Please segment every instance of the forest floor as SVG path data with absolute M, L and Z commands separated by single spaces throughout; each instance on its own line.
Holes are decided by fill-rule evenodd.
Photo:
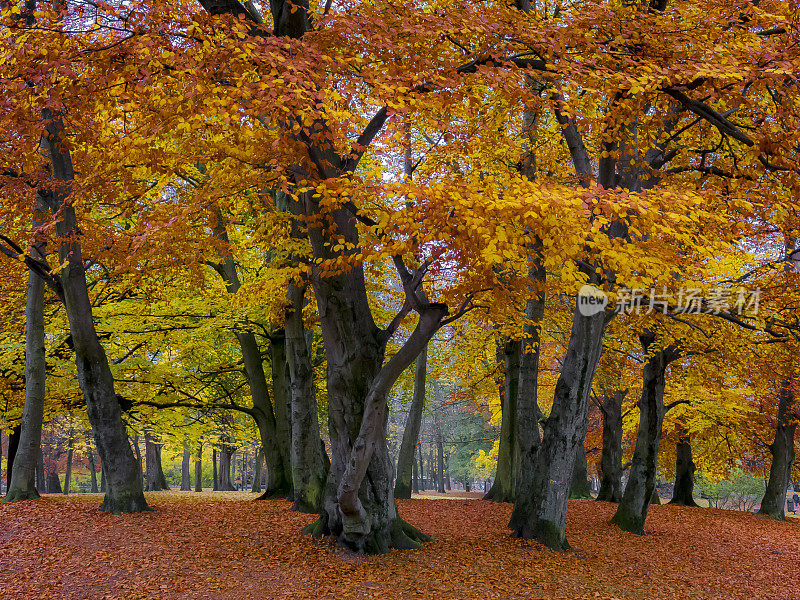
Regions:
M 480 599 L 742 599 L 797 600 L 800 596 L 800 523 L 769 521 L 751 513 L 667 506 L 652 506 L 644 536 L 631 535 L 607 524 L 615 506 L 590 500 L 571 501 L 567 531 L 573 552 L 556 554 L 535 543 L 512 539 L 506 526 L 512 506 L 473 499 L 414 499 L 397 502 L 403 517 L 435 537 L 419 551 L 396 551 L 377 557 L 358 557 L 299 533 L 315 517 L 290 511 L 287 501 L 252 501 L 253 495 L 245 492 L 163 492 L 147 494 L 154 512 L 119 516 L 99 512 L 100 495 L 48 496 L 41 500 L 0 506 L 0 596 L 3 600 L 182 599 L 244 600 L 272 598 L 301 599 L 323 598 Z

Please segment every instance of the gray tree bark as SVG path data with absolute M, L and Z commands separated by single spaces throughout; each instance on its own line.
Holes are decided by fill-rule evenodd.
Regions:
M 213 491 L 219 491 L 219 478 L 218 469 L 217 450 L 215 446 L 212 451 L 212 459 L 213 481 Z
M 644 524 L 655 490 L 657 470 L 658 452 L 665 410 L 663 402 L 666 370 L 669 364 L 681 356 L 679 347 L 672 345 L 653 351 L 649 350 L 657 338 L 654 334 L 647 332 L 639 336 L 642 346 L 647 357 L 643 371 L 643 387 L 639 402 L 640 416 L 639 427 L 627 485 L 617 510 L 609 523 L 616 524 L 625 531 L 641 535 L 644 533 Z
M 263 455 L 263 449 L 259 448 L 254 458 L 254 465 L 253 472 L 254 474 L 251 488 L 251 492 L 261 494 L 262 465 L 264 460 Z
M 395 498 L 410 498 L 412 491 L 413 468 L 425 402 L 425 392 L 427 368 L 427 346 L 418 356 L 415 363 L 414 389 L 412 400 L 403 433 L 402 443 L 399 452 L 397 466 L 397 476 L 394 491 Z M 416 483 L 416 493 L 418 493 L 418 483 Z
M 95 331 L 80 241 L 81 235 L 73 205 L 69 200 L 71 184 L 75 178 L 70 154 L 65 145 L 63 124 L 60 117 L 45 109 L 42 114 L 47 127 L 42 142 L 50 157 L 54 179 L 63 183 L 53 190 L 48 201 L 53 214 L 59 217 L 56 226 L 59 243 L 60 262 L 64 265 L 60 277 L 75 354 L 78 380 L 86 401 L 89 420 L 92 426 L 96 445 L 106 475 L 107 489 L 101 510 L 116 513 L 149 510 L 143 494 L 141 478 L 130 446 L 107 357 Z
M 688 434 L 685 430 L 676 446 L 676 475 L 673 496 L 669 503 L 684 506 L 698 506 L 693 497 L 694 477 L 696 467 L 693 460 L 691 442 Z
M 195 492 L 203 492 L 202 483 L 202 441 L 198 445 L 197 453 L 194 465 L 195 488 Z
M 163 470 L 161 462 L 161 452 L 162 446 L 154 440 L 149 431 L 145 430 L 145 458 L 146 480 L 146 491 L 158 491 L 169 490 Z
M 47 476 L 46 482 L 47 494 L 62 494 L 63 492 L 60 479 L 57 472 L 50 472 Z
M 96 469 L 96 462 L 93 450 L 91 446 L 87 446 L 87 455 L 90 467 L 91 493 L 97 493 L 99 492 L 97 476 Z
M 181 480 L 181 491 L 188 491 L 191 489 L 190 466 L 191 456 L 188 443 L 188 439 L 184 439 L 184 447 L 182 459 Z
M 66 469 L 63 492 L 64 495 L 68 495 L 70 489 L 74 451 L 74 441 L 72 428 L 70 428 L 66 463 Z
M 232 462 L 231 460 L 236 448 L 226 445 L 222 445 L 219 454 L 219 491 L 235 491 L 232 481 L 232 472 L 231 474 Z
M 591 497 L 590 490 L 590 486 L 587 473 L 587 457 L 584 445 L 582 443 L 576 450 L 575 465 L 573 469 L 573 475 L 570 487 L 570 499 L 585 499 Z
M 46 492 L 45 474 L 44 467 L 44 461 L 43 452 L 40 446 L 38 453 L 36 471 L 36 488 L 39 493 L 42 494 Z
M 800 413 L 797 409 L 796 400 L 797 380 L 791 382 L 788 378 L 781 383 L 779 391 L 776 432 L 773 442 L 768 446 L 772 457 L 769 480 L 758 512 L 778 520 L 785 520 L 786 492 L 791 472 L 791 467 L 795 457 L 794 444 L 795 433 Z M 786 239 L 786 257 L 784 269 L 787 273 L 794 271 L 800 273 L 800 245 L 796 238 L 790 237 Z
M 514 503 L 524 504 L 527 500 L 526 494 L 530 493 L 534 474 L 536 457 L 541 443 L 540 422 L 542 417 L 538 402 L 538 382 L 540 347 L 540 336 L 539 325 L 543 317 L 545 308 L 545 296 L 540 284 L 544 283 L 546 274 L 540 260 L 532 258 L 529 270 L 529 276 L 535 289 L 533 297 L 528 299 L 526 306 L 526 317 L 528 321 L 525 326 L 520 359 L 519 384 L 516 407 L 516 444 L 519 467 L 516 474 L 517 484 L 515 490 Z M 508 524 L 513 527 L 514 519 Z
M 291 438 L 290 442 L 292 478 L 294 492 L 294 509 L 302 512 L 317 513 L 321 511 L 330 462 L 320 435 L 316 390 L 310 353 L 302 313 L 305 289 L 291 282 L 287 291 L 288 304 L 285 315 L 286 348 L 290 378 Z
M 502 362 L 504 366 L 504 383 L 502 391 L 502 402 L 501 406 L 502 416 L 500 438 L 498 452 L 498 459 L 494 482 L 484 499 L 500 502 L 510 502 L 514 500 L 515 488 L 514 476 L 518 469 L 516 433 L 517 433 L 517 407 L 520 371 L 520 356 L 522 344 L 520 340 L 509 340 L 502 347 Z
M 29 271 L 27 289 L 26 310 L 25 387 L 25 400 L 21 422 L 20 439 L 4 502 L 9 502 L 39 498 L 39 493 L 36 486 L 36 470 L 41 452 L 41 438 L 45 396 L 46 369 L 44 329 L 44 280 L 33 271 Z M 44 223 L 44 207 L 42 199 L 38 197 L 33 216 L 33 230 L 37 229 Z M 30 253 L 33 259 L 45 261 L 45 247 L 43 243 L 36 243 L 31 249 Z
M 774 439 L 769 448 L 772 458 L 768 483 L 758 512 L 777 520 L 785 520 L 786 496 L 792 464 L 795 458 L 794 441 L 798 418 L 795 394 L 788 381 L 782 385 L 779 392 L 779 399 L 776 430 Z
M 8 441 L 7 458 L 6 483 L 6 490 L 10 489 L 11 482 L 17 451 L 20 442 L 21 432 L 21 425 L 15 425 L 11 430 Z
M 587 422 L 589 395 L 602 348 L 602 336 L 607 316 L 603 311 L 591 316 L 583 316 L 576 307 L 573 314 L 572 329 L 560 375 L 557 381 L 552 409 L 544 424 L 542 441 L 534 463 L 533 475 L 517 497 L 510 524 L 516 536 L 535 539 L 552 549 L 565 550 L 569 548 L 565 533 L 567 506 L 576 453 L 585 436 Z
M 292 428 L 291 418 L 292 402 L 289 366 L 287 362 L 287 350 L 286 333 L 284 329 L 279 329 L 271 332 L 270 339 L 271 372 L 277 443 L 281 454 L 281 463 L 284 470 L 283 476 L 286 481 L 292 483 L 293 474 L 291 460 Z M 294 500 L 293 488 L 288 495 L 289 500 Z
M 600 488 L 596 499 L 600 501 L 619 502 L 622 497 L 621 477 L 622 473 L 622 428 L 623 424 L 622 405 L 628 390 L 617 390 L 610 394 L 604 394 L 601 406 L 601 412 L 603 425 L 601 462 L 600 467 Z
M 281 447 L 275 413 L 270 399 L 266 377 L 264 371 L 261 351 L 253 332 L 236 330 L 235 334 L 241 350 L 252 400 L 252 410 L 247 411 L 254 419 L 258 428 L 267 466 L 267 484 L 264 494 L 259 498 L 286 497 L 291 495 L 291 478 L 286 476 L 291 470 L 284 457 L 287 449 Z M 222 242 L 222 247 L 218 252 L 220 263 L 214 267 L 222 277 L 230 294 L 234 294 L 241 288 L 241 284 L 234 259 L 230 249 L 230 243 L 225 223 L 219 207 L 213 206 L 214 235 Z

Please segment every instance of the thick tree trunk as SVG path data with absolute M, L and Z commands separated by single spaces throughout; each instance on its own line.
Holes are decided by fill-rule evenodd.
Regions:
M 188 491 L 191 489 L 190 466 L 191 456 L 188 443 L 188 440 L 184 439 L 184 447 L 182 459 L 181 480 L 181 491 Z
M 6 481 L 6 490 L 10 489 L 14 466 L 21 435 L 21 425 L 17 425 L 11 429 L 11 433 L 8 440 L 7 460 Z
M 416 358 L 440 326 L 447 313 L 445 305 L 422 302 L 412 284 L 413 276 L 397 257 L 395 262 L 410 300 L 419 314 L 418 324 L 408 339 L 391 358 L 384 362 L 386 345 L 395 325 L 381 332 L 374 323 L 367 296 L 363 267 L 356 263 L 348 271 L 324 277 L 315 265 L 312 277 L 328 364 L 329 431 L 332 450 L 332 458 L 321 518 L 308 531 L 336 537 L 341 544 L 357 552 L 382 553 L 391 548 L 413 548 L 429 538 L 399 518 L 393 497 L 394 465 L 386 444 L 387 396 L 396 379 Z M 347 246 L 358 247 L 358 232 L 352 212 L 338 208 L 332 213 L 333 227 Z M 338 255 L 332 248 L 329 235 L 317 227 L 309 230 L 309 236 L 316 259 L 335 259 Z M 314 200 L 309 196 L 303 198 L 306 214 L 314 214 Z
M 292 484 L 291 446 L 292 442 L 292 402 L 289 366 L 287 362 L 287 347 L 285 330 L 280 329 L 273 332 L 270 337 L 271 374 L 272 380 L 277 443 L 281 454 L 281 463 L 284 470 L 283 476 L 286 481 Z M 294 500 L 293 491 L 290 491 L 289 499 Z M 307 348 L 304 339 L 302 347 Z
M 66 468 L 63 492 L 64 495 L 68 495 L 70 490 L 72 470 L 72 466 L 74 454 L 74 441 L 71 429 L 68 441 L 68 447 L 66 463 Z
M 302 313 L 306 290 L 290 282 L 287 295 L 289 303 L 286 310 L 284 323 L 286 335 L 286 350 L 290 376 L 291 438 L 290 442 L 292 477 L 294 492 L 294 509 L 302 512 L 319 513 L 321 509 L 330 462 L 320 436 L 316 391 L 312 363 Z
M 254 493 L 261 493 L 262 466 L 263 462 L 263 449 L 259 448 L 254 457 L 253 480 L 251 490 Z
M 218 467 L 217 450 L 215 446 L 212 451 L 212 458 L 213 480 L 213 491 L 219 491 L 219 480 Z
M 99 492 L 97 476 L 96 469 L 96 463 L 93 450 L 90 445 L 87 449 L 87 455 L 90 467 L 91 493 L 97 493 Z
M 278 431 L 278 426 L 270 397 L 260 349 L 254 334 L 249 331 L 237 331 L 235 335 L 239 343 L 243 358 L 246 376 L 251 394 L 253 409 L 249 412 L 256 422 L 264 450 L 267 469 L 267 483 L 265 492 L 260 498 L 286 497 L 291 496 L 291 467 L 285 464 L 284 457 L 289 448 L 281 447 Z M 222 242 L 223 246 L 218 253 L 221 263 L 216 267 L 225 282 L 227 290 L 230 294 L 234 294 L 242 287 L 230 247 L 230 243 L 222 213 L 215 205 L 213 230 L 216 237 Z
M 101 475 L 100 486 L 100 490 L 101 494 L 106 492 L 106 484 L 105 471 L 102 467 L 102 463 L 101 466 Z
M 231 462 L 235 449 L 227 445 L 223 445 L 220 450 L 219 469 L 219 491 L 236 491 L 232 483 Z
M 203 492 L 202 483 L 202 443 L 199 443 L 198 446 L 197 453 L 194 466 L 195 488 L 195 492 Z
M 394 491 L 395 498 L 410 498 L 412 491 L 412 482 L 413 468 L 425 401 L 425 392 L 427 368 L 427 346 L 417 357 L 415 365 L 414 388 L 412 400 L 406 420 L 401 446 L 399 452 L 397 466 L 397 476 Z M 418 493 L 418 482 L 417 484 L 415 493 Z
M 148 431 L 145 431 L 145 455 L 146 485 L 145 489 L 148 491 L 158 491 L 169 490 L 163 470 L 161 462 L 161 452 L 162 446 L 153 439 Z
M 47 476 L 46 482 L 47 494 L 62 494 L 63 492 L 60 479 L 57 472 L 50 472 Z
M 676 446 L 676 476 L 672 500 L 668 503 L 684 506 L 698 506 L 693 497 L 694 477 L 696 467 L 693 460 L 691 443 L 688 434 L 684 433 L 680 439 Z
M 602 348 L 602 336 L 607 316 L 602 312 L 589 316 L 583 316 L 576 306 L 573 316 L 572 329 L 561 371 L 556 385 L 552 409 L 544 424 L 542 441 L 536 456 L 532 477 L 525 480 L 517 498 L 509 525 L 517 537 L 532 538 L 552 549 L 563 550 L 570 548 L 564 533 L 570 485 L 577 448 L 583 444 L 587 423 L 589 395 Z
M 576 450 L 575 464 L 573 470 L 573 475 L 570 488 L 570 499 L 583 499 L 591 497 L 587 471 L 587 458 L 585 448 L 582 443 Z
M 519 467 L 517 474 L 514 502 L 523 504 L 528 500 L 521 495 L 530 491 L 534 474 L 536 457 L 541 443 L 540 425 L 541 413 L 538 403 L 538 380 L 540 349 L 540 332 L 538 326 L 543 316 L 545 307 L 545 297 L 538 285 L 544 282 L 545 272 L 539 261 L 535 261 L 529 270 L 529 275 L 536 288 L 534 297 L 529 299 L 526 304 L 526 317 L 529 321 L 524 327 L 524 335 L 520 361 L 520 371 L 516 410 L 516 443 Z
M 44 409 L 46 370 L 44 327 L 44 280 L 32 271 L 29 271 L 27 289 L 26 310 L 25 387 L 25 401 L 21 423 L 19 445 L 15 459 L 13 471 L 8 467 L 11 474 L 4 502 L 38 498 L 39 494 L 35 485 L 36 469 L 41 448 L 41 437 Z M 34 210 L 33 226 L 36 230 L 44 222 L 42 200 L 37 197 L 37 205 Z M 31 257 L 40 260 L 45 260 L 45 249 L 43 244 L 36 244 L 31 250 Z
M 796 397 L 790 383 L 786 382 L 780 388 L 776 431 L 773 442 L 769 446 L 772 457 L 769 480 L 758 512 L 778 520 L 785 520 L 786 494 L 793 461 L 795 456 L 794 447 L 794 440 L 797 424 Z
M 515 486 L 514 475 L 518 469 L 516 452 L 517 444 L 516 439 L 517 427 L 516 422 L 519 378 L 520 374 L 520 358 L 522 343 L 518 340 L 510 340 L 503 345 L 502 360 L 504 367 L 504 382 L 501 407 L 502 417 L 498 456 L 495 478 L 492 486 L 483 499 L 501 502 L 510 502 L 514 501 Z
M 603 439 L 600 467 L 600 477 L 601 481 L 597 499 L 601 501 L 618 502 L 622 499 L 621 477 L 622 473 L 622 404 L 628 390 L 616 390 L 612 395 L 604 395 L 601 411 L 603 426 L 602 441 Z
M 610 522 L 631 533 L 643 535 L 646 516 L 655 492 L 659 448 L 664 412 L 663 400 L 665 387 L 665 375 L 668 365 L 680 356 L 677 346 L 671 346 L 651 353 L 647 351 L 656 338 L 652 333 L 646 333 L 639 336 L 645 354 L 649 353 L 643 371 L 643 387 L 639 402 L 640 418 L 635 448 L 628 480 L 624 493 L 617 510 Z
M 92 426 L 96 445 L 107 478 L 107 490 L 100 510 L 116 513 L 134 512 L 148 509 L 143 493 L 141 478 L 130 446 L 107 357 L 95 330 L 80 242 L 81 236 L 73 205 L 68 199 L 74 174 L 70 155 L 63 137 L 63 125 L 61 119 L 45 108 L 43 115 L 46 125 L 46 133 L 41 140 L 50 157 L 53 176 L 66 184 L 54 190 L 49 200 L 53 214 L 59 217 L 56 227 L 60 245 L 59 249 L 60 261 L 63 266 L 60 276 L 66 310 L 75 353 L 78 381 L 86 401 L 89 420 Z

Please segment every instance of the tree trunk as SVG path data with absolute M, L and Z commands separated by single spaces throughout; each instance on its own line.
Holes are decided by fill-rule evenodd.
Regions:
M 12 476 L 18 448 L 20 442 L 21 432 L 21 425 L 17 425 L 11 429 L 11 433 L 8 440 L 7 460 L 6 481 L 6 488 L 8 491 L 11 487 Z
M 662 505 L 660 496 L 658 492 L 657 483 L 655 483 L 654 486 L 652 495 L 650 501 L 650 505 Z
M 181 491 L 191 491 L 190 468 L 190 463 L 191 455 L 189 450 L 188 439 L 184 439 L 184 447 L 182 459 L 181 480 Z
M 259 448 L 254 457 L 254 466 L 253 470 L 254 474 L 252 483 L 251 492 L 261 494 L 262 465 L 263 461 L 263 449 Z
M 385 360 L 386 343 L 394 332 L 396 320 L 385 330 L 379 330 L 374 322 L 367 297 L 363 266 L 355 263 L 346 271 L 331 275 L 320 273 L 317 261 L 313 263 L 312 277 L 328 365 L 329 432 L 332 450 L 332 461 L 327 483 L 321 519 L 307 530 L 315 534 L 335 536 L 343 546 L 362 553 L 385 553 L 391 548 L 415 548 L 429 538 L 399 518 L 393 496 L 394 466 L 386 444 L 387 396 L 396 379 L 415 359 L 441 325 L 447 313 L 447 307 L 441 304 L 422 302 L 412 284 L 414 277 L 405 267 L 400 257 L 395 257 L 395 265 L 400 273 L 407 293 L 419 315 L 419 321 L 408 339 L 389 359 Z M 345 246 L 358 247 L 358 229 L 351 211 L 336 208 L 329 216 L 335 222 L 330 224 Z M 314 226 L 308 231 L 315 258 L 320 260 L 337 259 L 342 251 L 334 251 L 329 232 Z M 315 200 L 309 195 L 302 195 L 306 215 L 315 215 Z
M 445 479 L 444 460 L 444 452 L 442 434 L 440 430 L 437 430 L 436 435 L 437 457 L 437 492 L 442 493 L 446 492 L 444 477 Z
M 320 514 L 330 462 L 320 435 L 316 390 L 311 356 L 302 314 L 306 289 L 290 283 L 287 291 L 288 303 L 285 314 L 286 350 L 290 378 L 291 437 L 290 442 L 292 481 L 294 492 L 294 510 Z
M 197 454 L 194 467 L 195 483 L 195 492 L 203 492 L 202 483 L 202 443 L 198 443 L 198 447 Z
M 36 488 L 39 493 L 42 494 L 46 492 L 46 487 L 44 465 L 44 458 L 41 446 L 38 451 L 36 471 Z
M 776 432 L 773 442 L 769 446 L 772 457 L 769 480 L 758 512 L 778 520 L 785 520 L 786 494 L 793 461 L 795 456 L 794 447 L 794 441 L 797 419 L 795 404 L 796 398 L 790 383 L 786 382 L 780 387 Z
M 448 449 L 444 456 L 444 473 L 445 487 L 448 492 L 452 489 L 452 484 L 450 476 L 449 466 L 449 462 L 450 454 Z
M 90 446 L 87 449 L 87 454 L 90 467 L 91 493 L 97 493 L 99 492 L 97 476 L 96 469 L 96 463 L 93 450 Z
M 585 448 L 582 443 L 576 450 L 576 456 L 570 490 L 570 499 L 583 499 L 591 497 L 590 490 L 590 486 L 587 473 L 587 458 Z
M 412 494 L 419 494 L 420 490 L 419 481 L 419 471 L 416 458 L 416 451 L 413 451 L 412 458 Z
M 25 387 L 25 400 L 21 423 L 19 443 L 12 472 L 10 461 L 8 470 L 11 475 L 8 482 L 5 502 L 39 498 L 39 494 L 35 484 L 36 470 L 41 449 L 41 438 L 44 409 L 46 370 L 44 326 L 44 282 L 41 277 L 29 270 L 27 287 L 26 310 Z M 44 221 L 42 198 L 38 197 L 33 217 L 33 227 L 35 231 Z M 34 244 L 30 252 L 32 257 L 39 260 L 45 260 L 45 244 Z
M 419 487 L 419 491 L 425 491 L 424 466 L 423 453 L 422 446 L 422 442 L 420 442 L 417 449 L 418 471 Z
M 628 390 L 616 390 L 610 395 L 604 394 L 601 410 L 603 429 L 602 437 L 603 441 L 600 468 L 600 488 L 598 493 L 597 500 L 613 502 L 619 502 L 622 497 L 621 477 L 622 473 L 622 434 L 623 430 L 622 405 Z
M 169 490 L 163 470 L 161 462 L 161 444 L 155 442 L 148 431 L 145 431 L 145 456 L 146 478 L 146 491 L 158 491 Z
M 62 119 L 45 108 L 42 115 L 46 123 L 46 133 L 42 138 L 43 145 L 49 154 L 54 178 L 65 183 L 52 191 L 48 201 L 53 214 L 59 217 L 56 227 L 59 243 L 60 262 L 63 266 L 60 276 L 65 306 L 75 353 L 78 381 L 86 401 L 89 420 L 92 426 L 96 445 L 107 478 L 107 489 L 101 509 L 115 514 L 147 510 L 138 469 L 130 446 L 107 357 L 95 330 L 80 242 L 81 236 L 73 205 L 68 199 L 74 174 L 71 157 L 64 139 Z
M 222 445 L 220 450 L 219 469 L 219 491 L 235 491 L 232 482 L 231 463 L 231 459 L 235 451 L 235 449 L 227 445 Z
M 249 331 L 235 331 L 242 354 L 246 376 L 251 394 L 253 409 L 249 412 L 256 422 L 265 454 L 267 479 L 266 490 L 260 498 L 287 497 L 291 495 L 291 479 L 287 477 L 291 467 L 285 465 L 284 456 L 285 448 L 281 448 L 277 431 L 278 426 L 269 393 L 260 349 L 254 334 Z M 213 230 L 215 235 L 223 244 L 223 248 L 217 253 L 221 261 L 217 267 L 218 273 L 223 277 L 228 293 L 234 294 L 242 287 L 232 253 L 224 220 L 219 207 L 214 206 L 214 221 Z
M 50 472 L 47 476 L 46 482 L 47 494 L 62 494 L 63 492 L 60 479 L 57 472 Z
M 517 471 L 517 483 L 514 500 L 515 504 L 524 504 L 528 499 L 522 495 L 530 492 L 535 468 L 536 457 L 541 443 L 539 424 L 542 415 L 538 403 L 538 380 L 540 349 L 540 336 L 539 325 L 544 314 L 545 304 L 544 292 L 538 285 L 544 282 L 545 272 L 539 260 L 533 262 L 529 270 L 529 276 L 534 284 L 535 296 L 527 300 L 525 313 L 528 320 L 524 327 L 524 335 L 520 359 L 520 371 L 516 410 L 516 444 L 519 467 Z M 515 527 L 512 521 L 509 526 Z
M 105 471 L 102 466 L 102 463 L 101 466 L 101 473 L 100 488 L 100 492 L 105 494 L 106 490 L 106 484 Z
M 280 329 L 273 332 L 270 337 L 271 372 L 273 391 L 273 398 L 276 426 L 276 435 L 281 457 L 285 480 L 292 484 L 291 446 L 292 442 L 292 402 L 289 366 L 287 362 L 287 343 L 285 330 Z M 290 487 L 289 499 L 294 501 L 294 494 Z M 303 348 L 307 348 L 304 337 L 302 341 Z M 311 433 L 305 431 L 303 435 Z
M 552 549 L 565 550 L 569 548 L 565 533 L 565 526 L 569 491 L 577 448 L 583 443 L 587 424 L 589 396 L 594 375 L 602 349 L 602 336 L 607 316 L 602 311 L 590 316 L 583 316 L 576 306 L 573 314 L 572 329 L 561 371 L 556 385 L 552 409 L 544 424 L 542 440 L 534 464 L 531 477 L 523 480 L 509 525 L 517 537 L 532 538 Z
M 138 434 L 133 436 L 132 437 L 132 446 L 139 473 L 139 477 L 142 481 L 144 486 L 144 472 L 142 456 L 139 442 L 139 438 Z
M 520 372 L 520 364 L 521 344 L 519 340 L 506 341 L 503 348 L 502 359 L 504 366 L 504 383 L 501 408 L 502 417 L 498 456 L 495 478 L 491 488 L 483 499 L 501 502 L 510 502 L 514 501 L 515 486 L 514 475 L 517 470 L 516 441 L 517 425 L 516 427 L 518 387 Z
M 68 441 L 68 447 L 66 465 L 66 469 L 63 493 L 64 495 L 68 495 L 70 489 L 74 451 L 74 441 L 71 428 Z
M 695 463 L 693 462 L 691 442 L 688 433 L 684 432 L 680 437 L 680 441 L 676 444 L 676 475 L 673 496 L 669 504 L 674 504 L 684 506 L 698 506 L 693 497 L 694 476 L 696 469 Z
M 218 470 L 217 463 L 218 465 L 217 454 L 217 450 L 214 446 L 212 453 L 213 482 L 213 491 L 219 491 L 219 479 Z
M 681 356 L 675 345 L 650 353 L 648 349 L 655 340 L 655 335 L 649 332 L 641 335 L 640 339 L 644 352 L 648 356 L 643 371 L 643 387 L 639 402 L 640 418 L 635 448 L 628 480 L 624 493 L 617 510 L 610 522 L 631 533 L 643 535 L 646 516 L 654 495 L 657 471 L 658 452 L 664 414 L 663 400 L 665 387 L 665 374 L 669 363 Z
M 395 498 L 410 498 L 412 491 L 412 482 L 413 468 L 425 401 L 425 392 L 427 368 L 427 345 L 416 359 L 413 396 L 408 415 L 406 419 L 401 446 L 399 452 L 397 466 L 397 476 L 394 491 Z M 415 493 L 418 493 L 418 482 L 414 482 Z

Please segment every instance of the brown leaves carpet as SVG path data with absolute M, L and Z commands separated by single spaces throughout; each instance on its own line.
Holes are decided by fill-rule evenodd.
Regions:
M 300 534 L 300 529 L 314 517 L 291 512 L 287 501 L 250 501 L 247 493 L 149 493 L 153 513 L 115 516 L 99 512 L 100 496 L 48 497 L 35 501 L 0 506 L 0 599 L 204 599 L 222 600 L 335 598 L 474 599 L 739 599 L 800 600 L 800 524 L 772 522 L 753 514 L 707 509 L 652 506 L 644 537 L 627 534 L 607 524 L 615 507 L 590 500 L 571 501 L 567 536 L 575 550 L 566 554 L 553 553 L 537 544 L 512 539 L 506 526 L 511 506 L 476 500 L 408 500 L 398 502 L 402 516 L 436 538 L 419 551 L 396 551 L 379 557 L 355 557 L 331 545 Z

